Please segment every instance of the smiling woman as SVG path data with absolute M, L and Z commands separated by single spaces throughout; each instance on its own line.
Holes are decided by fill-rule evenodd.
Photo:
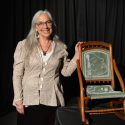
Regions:
M 65 76 L 69 76 L 75 71 L 76 67 L 76 60 L 79 59 L 78 47 L 79 43 L 77 44 L 76 44 L 74 57 L 70 60 L 67 58 L 68 54 L 66 45 L 61 41 L 58 39 L 56 39 L 55 28 L 55 24 L 50 13 L 46 10 L 45 11 L 39 10 L 34 16 L 32 20 L 32 23 L 30 31 L 26 38 L 18 43 L 14 54 L 13 75 L 14 96 L 13 105 L 17 107 L 16 108 L 18 114 L 17 125 L 20 125 L 20 123 L 23 123 L 23 125 L 54 125 L 55 115 L 56 110 L 58 106 L 64 106 L 63 89 L 60 80 L 59 74 L 61 73 Z

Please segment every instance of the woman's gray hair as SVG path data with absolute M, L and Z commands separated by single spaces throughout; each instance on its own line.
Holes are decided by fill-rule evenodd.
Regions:
M 35 45 L 36 46 L 38 44 L 38 40 L 37 36 L 36 27 L 37 20 L 39 16 L 46 13 L 46 15 L 47 13 L 49 17 L 53 22 L 53 31 L 54 33 L 52 37 L 53 40 L 58 40 L 59 38 L 55 33 L 55 28 L 56 26 L 54 21 L 49 11 L 47 10 L 40 10 L 36 12 L 32 19 L 31 28 L 26 38 L 26 44 L 28 51 L 29 52 L 26 54 L 30 55 L 28 53 L 31 53 Z

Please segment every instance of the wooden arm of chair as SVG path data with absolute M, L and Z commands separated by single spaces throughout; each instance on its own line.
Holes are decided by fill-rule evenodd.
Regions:
M 121 88 L 124 93 L 125 91 L 125 89 L 124 82 L 118 68 L 116 64 L 116 62 L 114 58 L 113 60 L 113 64 L 114 70 L 117 76 L 120 83 Z
M 77 62 L 77 68 L 78 76 L 80 87 L 80 92 L 82 89 L 82 93 L 84 91 L 83 84 L 82 73 L 81 72 L 80 63 L 78 59 Z
M 85 90 L 83 85 L 83 81 L 82 77 L 83 79 L 81 70 L 80 66 L 80 63 L 78 59 L 77 61 L 77 69 L 79 82 L 80 88 L 80 97 L 81 103 L 85 102 L 83 101 L 85 98 Z M 83 103 L 83 105 L 84 105 L 84 104 Z

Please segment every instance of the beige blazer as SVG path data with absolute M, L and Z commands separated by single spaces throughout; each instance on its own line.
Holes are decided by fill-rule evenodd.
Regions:
M 13 105 L 15 105 L 15 101 L 22 100 L 24 105 L 36 105 L 41 104 L 53 106 L 61 105 L 64 106 L 63 90 L 59 77 L 60 72 L 65 76 L 69 76 L 73 73 L 76 68 L 76 63 L 72 60 L 67 59 L 68 54 L 66 50 L 66 45 L 63 43 L 59 41 L 54 41 L 55 43 L 55 48 L 53 53 L 49 59 L 47 63 L 44 63 L 41 58 L 37 48 L 37 46 L 34 50 L 30 56 L 29 61 L 25 58 L 26 53 L 25 48 L 25 44 L 26 40 L 25 40 L 18 42 L 14 55 L 13 74 L 13 80 L 14 96 Z

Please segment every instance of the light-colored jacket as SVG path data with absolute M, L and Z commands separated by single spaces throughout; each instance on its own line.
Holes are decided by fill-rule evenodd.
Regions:
M 73 73 L 76 68 L 76 63 L 72 60 L 67 59 L 68 54 L 66 50 L 66 45 L 63 43 L 59 41 L 54 41 L 55 43 L 55 48 L 53 53 L 49 59 L 47 63 L 44 63 L 41 58 L 38 51 L 38 50 L 37 46 L 31 54 L 28 63 L 27 62 L 25 56 L 26 56 L 25 45 L 26 40 L 25 40 L 18 42 L 14 55 L 13 74 L 13 78 L 14 96 L 13 105 L 15 105 L 15 101 L 22 99 L 24 105 L 36 105 L 41 104 L 53 106 L 61 105 L 64 106 L 63 90 L 59 77 L 60 76 L 60 72 L 65 76 L 69 76 Z

